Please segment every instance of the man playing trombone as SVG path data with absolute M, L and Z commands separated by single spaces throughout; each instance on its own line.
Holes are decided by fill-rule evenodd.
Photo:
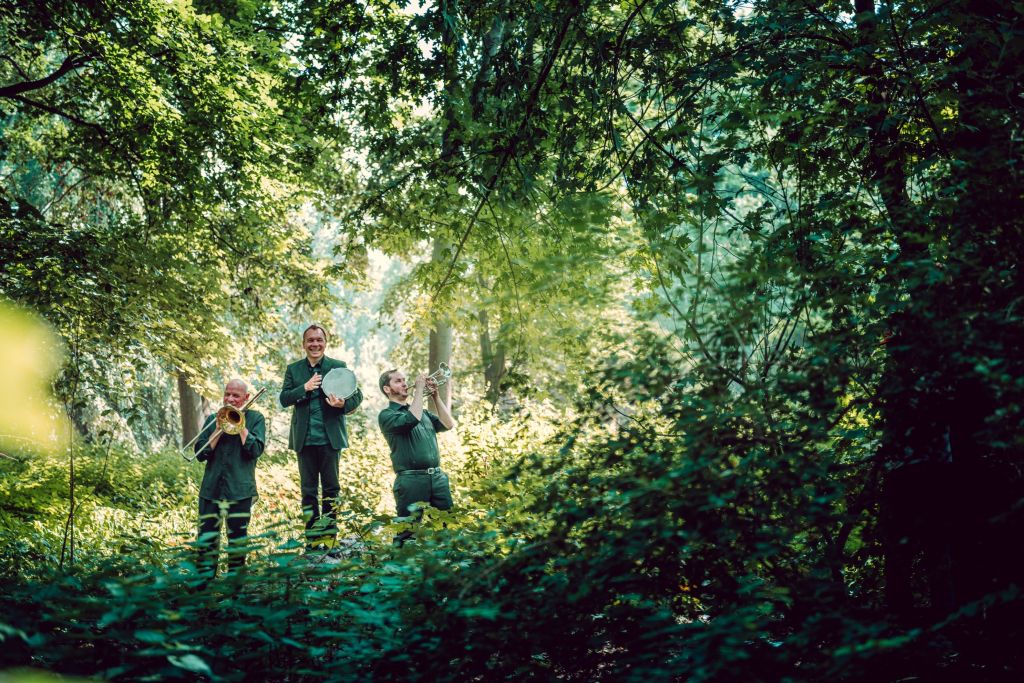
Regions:
M 247 531 L 253 499 L 257 494 L 255 475 L 256 462 L 265 449 L 265 420 L 262 414 L 252 408 L 243 410 L 250 397 L 247 385 L 239 379 L 231 379 L 224 388 L 224 408 L 207 418 L 195 445 L 196 460 L 206 463 L 199 495 L 199 528 L 197 541 L 200 551 L 200 569 L 207 574 L 215 574 L 219 553 L 222 517 L 226 517 L 229 543 L 229 567 L 239 568 L 245 565 Z
M 379 378 L 380 389 L 389 399 L 389 405 L 378 416 L 379 426 L 389 446 L 392 465 L 396 475 L 393 487 L 398 517 L 412 516 L 411 504 L 424 501 L 441 510 L 448 510 L 453 506 L 448 476 L 441 470 L 436 434 L 454 428 L 449 404 L 439 395 L 437 379 L 433 376 L 418 375 L 410 393 L 405 375 L 397 369 L 385 371 Z M 424 398 L 429 397 L 436 414 L 424 408 Z M 404 532 L 396 539 L 399 543 L 410 537 L 412 532 Z

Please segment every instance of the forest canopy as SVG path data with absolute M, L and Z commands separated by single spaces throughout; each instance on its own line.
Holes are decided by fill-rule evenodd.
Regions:
M 15 0 L 0 7 L 0 435 L 0 665 L 102 679 L 319 680 L 1019 680 L 1023 575 L 1013 549 L 1024 528 L 1024 322 L 1022 137 L 1024 12 L 1017 2 L 743 2 L 450 0 L 36 1 Z M 348 417 L 335 512 L 341 550 L 329 563 L 306 551 L 285 366 L 303 358 L 309 324 L 324 328 L 328 354 L 354 370 L 364 398 Z M 207 577 L 194 547 L 204 465 L 181 457 L 235 377 L 268 391 L 253 407 L 266 417 L 266 449 L 258 455 L 248 563 Z M 454 428 L 436 437 L 455 501 L 451 511 L 426 505 L 418 522 L 395 515 L 392 462 L 377 416 L 390 403 L 377 378 L 396 366 L 412 378 L 449 363 Z

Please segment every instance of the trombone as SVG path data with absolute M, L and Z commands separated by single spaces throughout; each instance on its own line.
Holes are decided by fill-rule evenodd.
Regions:
M 188 462 L 195 461 L 198 452 L 208 447 L 213 440 L 223 433 L 234 435 L 240 434 L 245 427 L 245 417 L 244 413 L 266 390 L 265 386 L 255 393 L 240 409 L 230 405 L 225 405 L 217 411 L 215 421 L 218 427 L 210 436 L 201 449 L 195 450 L 191 448 L 201 436 L 202 430 L 189 442 L 182 447 L 181 452 L 183 458 Z

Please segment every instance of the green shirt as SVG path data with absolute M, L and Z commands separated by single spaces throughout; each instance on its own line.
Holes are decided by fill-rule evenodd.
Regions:
M 196 444 L 196 460 L 207 463 L 199 493 L 200 497 L 212 500 L 239 500 L 257 496 L 255 476 L 256 461 L 264 451 L 266 434 L 264 415 L 254 410 L 244 410 L 246 427 L 249 432 L 244 446 L 239 435 L 222 434 L 215 449 L 211 450 L 206 444 L 209 438 L 216 429 L 215 414 L 208 416 Z
M 320 400 L 309 400 L 309 422 L 305 442 L 306 446 L 328 445 L 329 441 L 325 428 L 323 417 L 323 406 Z M 322 360 L 314 366 L 310 366 L 309 371 L 310 376 L 317 373 L 323 377 Z M 311 398 L 320 399 L 323 395 L 322 389 L 318 388 L 310 393 Z
M 388 407 L 378 415 L 378 424 L 390 447 L 392 465 L 395 472 L 413 469 L 423 469 L 439 466 L 439 455 L 436 433 L 448 430 L 438 417 L 425 408 L 419 421 L 409 410 L 409 406 L 391 401 Z

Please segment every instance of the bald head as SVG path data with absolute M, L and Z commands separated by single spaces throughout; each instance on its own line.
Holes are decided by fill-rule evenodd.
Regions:
M 230 387 L 233 385 L 239 389 L 244 393 L 248 394 L 248 389 L 247 384 L 243 381 L 236 378 L 231 380 L 226 384 L 226 388 Z
M 245 404 L 249 397 L 248 387 L 245 382 L 239 379 L 232 379 L 225 385 L 224 396 L 224 403 L 240 409 Z

